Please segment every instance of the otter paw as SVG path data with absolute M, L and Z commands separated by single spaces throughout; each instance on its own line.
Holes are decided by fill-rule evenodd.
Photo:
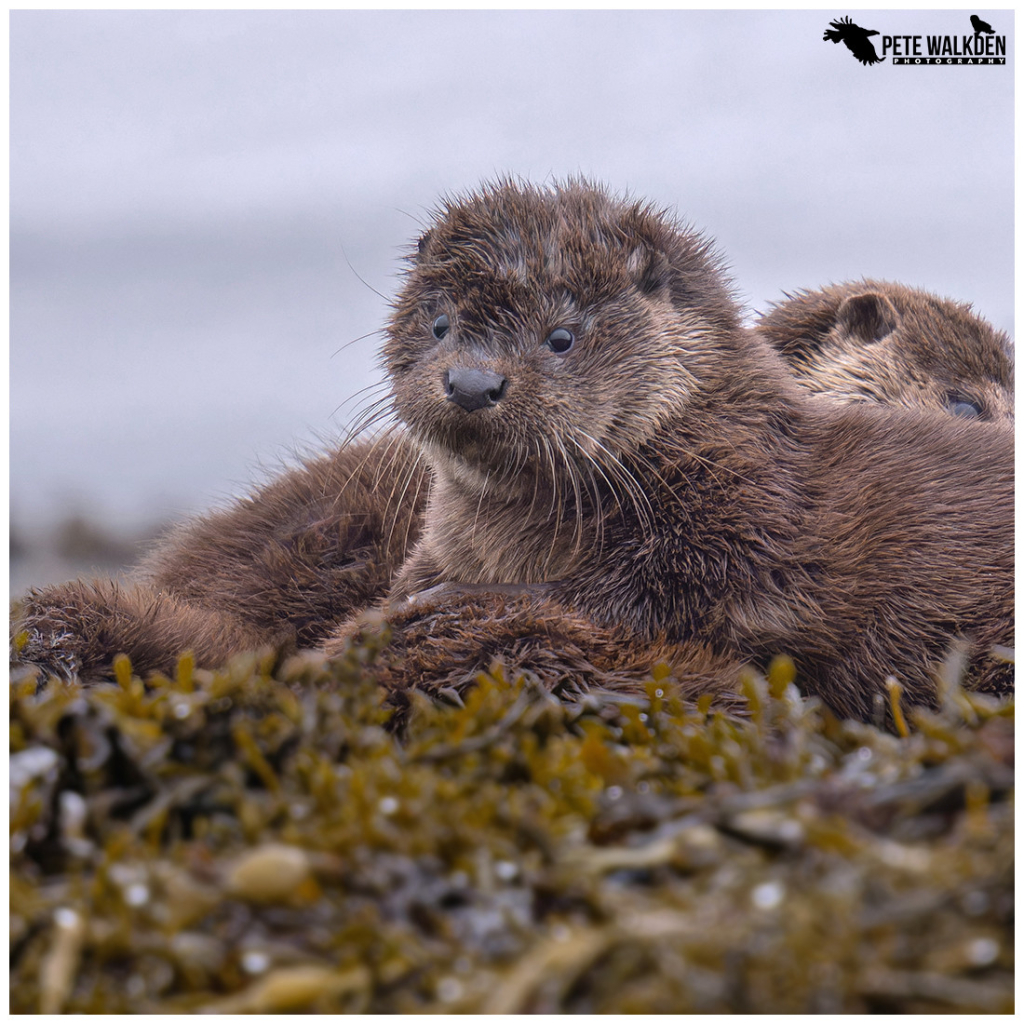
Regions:
M 67 681 L 112 678 L 112 658 L 121 651 L 133 652 L 127 636 L 139 619 L 126 604 L 124 591 L 113 581 L 74 581 L 33 591 L 13 606 L 11 630 L 11 659 L 13 663 L 33 665 L 54 676 Z
M 75 629 L 75 625 L 55 610 L 45 611 L 40 609 L 22 616 L 16 620 L 12 628 L 10 656 L 13 664 L 20 665 L 24 664 L 36 666 L 46 673 L 67 681 L 77 680 L 82 670 L 81 639 Z

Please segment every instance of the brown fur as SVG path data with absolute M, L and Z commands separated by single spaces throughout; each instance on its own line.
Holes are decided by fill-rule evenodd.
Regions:
M 29 643 L 19 656 L 64 677 L 109 678 L 113 655 L 127 652 L 137 672 L 170 671 L 183 651 L 191 648 L 200 664 L 219 665 L 232 654 L 266 645 L 310 647 L 319 644 L 342 619 L 380 598 L 418 531 L 427 485 L 426 473 L 404 436 L 396 432 L 373 441 L 356 441 L 292 470 L 228 509 L 203 516 L 181 526 L 122 584 L 73 582 L 29 594 L 12 628 L 28 633 Z
M 218 609 L 193 605 L 144 585 L 109 580 L 75 581 L 55 586 L 26 599 L 14 627 L 15 634 L 26 633 L 25 645 L 18 652 L 18 660 L 39 665 L 61 678 L 88 680 L 111 677 L 113 657 L 120 652 L 129 654 L 134 671 L 144 676 L 156 671 L 170 672 L 183 652 L 192 651 L 199 665 L 219 665 L 231 654 L 260 647 L 274 640 Z
M 983 419 L 1012 418 L 1014 402 L 1012 350 L 1007 336 L 973 313 L 971 307 L 894 283 L 866 280 L 795 293 L 759 319 L 754 329 L 786 359 L 799 383 L 807 389 L 845 401 L 872 401 L 970 414 L 973 407 Z
M 677 534 L 672 572 L 660 580 L 654 557 L 631 585 L 620 565 L 608 580 L 607 604 L 561 586 L 560 598 L 613 622 L 623 602 L 643 640 L 590 625 L 563 604 L 482 594 L 409 607 L 398 598 L 443 576 L 417 576 L 423 556 L 404 575 L 391 612 L 396 639 L 383 671 L 387 685 L 456 686 L 500 656 L 511 670 L 528 669 L 555 686 L 570 678 L 614 689 L 638 685 L 654 661 L 668 661 L 687 692 L 720 692 L 734 681 L 738 657 L 759 657 L 791 642 L 786 630 L 766 633 L 760 646 L 722 629 L 723 614 L 740 626 L 751 616 L 743 601 L 722 607 L 734 558 L 741 572 L 732 588 L 756 604 L 766 582 L 792 590 L 804 580 L 793 561 L 818 554 L 799 549 L 792 514 L 816 481 L 790 481 L 791 419 L 814 421 L 779 375 L 781 364 L 760 346 L 740 344 L 733 307 L 706 247 L 640 207 L 622 207 L 599 193 L 579 186 L 558 199 L 509 187 L 451 211 L 470 246 L 509 258 L 500 286 L 461 261 L 444 222 L 427 236 L 407 290 L 398 302 L 389 354 L 397 379 L 404 364 L 416 365 L 420 342 L 401 333 L 403 317 L 420 300 L 427 270 L 465 299 L 455 324 L 519 359 L 517 314 L 532 300 L 536 320 L 581 310 L 617 345 L 575 373 L 556 360 L 563 386 L 552 406 L 544 405 L 555 379 L 542 367 L 532 366 L 536 408 L 523 414 L 523 434 L 544 425 L 534 453 L 515 448 L 515 429 L 489 469 L 499 488 L 474 495 L 474 473 L 455 467 L 461 507 L 454 517 L 444 507 L 452 485 L 443 467 L 429 520 L 435 536 L 455 524 L 456 579 L 535 581 L 559 575 L 591 554 L 597 573 L 610 546 L 637 543 L 636 528 L 655 530 L 639 547 Z M 106 676 L 113 653 L 124 649 L 140 671 L 170 668 L 185 645 L 211 665 L 238 651 L 267 643 L 315 645 L 335 631 L 327 647 L 336 651 L 359 622 L 337 630 L 337 622 L 381 596 L 419 528 L 426 478 L 401 434 L 379 443 L 355 442 L 284 476 L 235 506 L 182 527 L 125 586 L 70 584 L 33 595 L 16 629 L 28 628 L 31 647 L 22 655 L 59 672 Z M 675 482 L 651 476 L 665 454 L 633 443 L 638 423 L 657 440 L 689 401 L 698 422 L 714 422 L 715 401 L 745 423 L 710 431 L 672 470 Z M 565 272 L 557 290 L 507 243 L 508 228 L 525 230 L 521 242 L 559 254 Z M 846 654 L 846 642 L 873 614 L 866 599 L 856 621 L 829 626 L 825 655 L 804 658 L 804 671 Z M 754 502 L 771 495 L 763 517 L 742 498 L 744 472 L 759 477 Z M 741 556 L 753 540 L 786 564 L 748 565 Z M 658 324 L 664 329 L 667 363 L 638 343 Z M 573 415 L 596 437 L 567 440 Z M 832 702 L 864 714 L 866 694 Z M 754 390 L 766 382 L 760 408 L 745 395 L 744 373 Z M 927 654 L 938 652 L 950 631 L 935 627 Z M 520 539 L 533 562 L 512 572 Z M 720 653 L 684 638 L 714 635 Z M 815 588 L 782 601 L 814 605 Z M 470 450 L 480 441 L 455 429 L 459 444 Z M 684 639 L 678 644 L 655 639 L 660 628 Z M 674 591 L 681 580 L 695 580 L 694 595 Z M 999 609 L 993 637 L 1008 640 Z M 623 449 L 619 461 L 606 458 L 608 442 Z M 580 582 L 600 598 L 604 583 L 588 584 L 585 573 Z M 516 454 L 512 481 L 502 451 Z M 861 684 L 843 679 L 833 688 L 842 693 Z M 859 567 L 847 558 L 841 570 L 856 577 Z M 680 324 L 688 334 L 679 360 Z M 780 465 L 762 465 L 766 453 Z
M 841 712 L 865 715 L 890 673 L 903 681 L 911 701 L 933 698 L 931 671 L 957 633 L 969 634 L 982 653 L 992 642 L 1012 643 L 1012 432 L 998 424 L 960 422 L 938 413 L 816 403 L 804 396 L 769 345 L 742 329 L 715 258 L 704 240 L 638 203 L 619 202 L 583 184 L 543 191 L 507 183 L 448 205 L 418 248 L 384 346 L 398 411 L 435 472 L 422 536 L 395 582 L 392 602 L 440 583 L 550 585 L 550 596 L 599 623 L 623 626 L 641 637 L 704 641 L 720 654 L 761 660 L 780 650 L 794 654 L 804 684 Z M 446 375 L 462 372 L 490 373 L 508 382 L 495 404 L 469 411 L 447 398 Z M 578 337 L 570 353 L 558 355 L 543 343 L 555 328 L 571 329 Z M 1010 682 L 987 661 L 974 677 L 981 686 L 1005 690 Z M 431 326 L 443 313 L 451 327 L 439 341 Z
M 479 673 L 500 666 L 509 680 L 528 672 L 554 694 L 587 693 L 642 695 L 656 665 L 666 665 L 670 672 L 661 685 L 678 689 L 692 698 L 709 693 L 718 709 L 741 707 L 737 684 L 740 663 L 697 643 L 671 644 L 662 639 L 641 643 L 619 630 L 602 628 L 559 604 L 534 594 L 459 594 L 445 593 L 390 608 L 386 617 L 378 613 L 363 613 L 344 626 L 325 646 L 329 656 L 343 652 L 350 640 L 386 626 L 393 639 L 383 650 L 374 671 L 389 694 L 389 702 L 401 711 L 407 706 L 409 689 L 417 688 L 432 694 L 458 693 L 473 683 Z

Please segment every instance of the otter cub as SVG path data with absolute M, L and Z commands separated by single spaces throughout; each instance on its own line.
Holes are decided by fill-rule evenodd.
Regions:
M 604 625 L 621 625 L 639 637 L 704 641 L 723 654 L 757 661 L 781 650 L 794 655 L 803 684 L 841 712 L 865 716 L 888 674 L 901 679 L 911 700 L 929 701 L 935 689 L 929 672 L 958 633 L 969 636 L 981 658 L 973 682 L 994 690 L 1009 689 L 1009 670 L 984 658 L 992 643 L 1012 643 L 1012 432 L 999 423 L 962 422 L 939 413 L 816 402 L 802 391 L 764 337 L 743 330 L 711 244 L 645 204 L 617 200 L 580 182 L 547 190 L 506 183 L 450 203 L 420 242 L 394 312 L 384 350 L 398 413 L 434 471 L 421 537 L 395 580 L 392 602 L 438 585 L 535 589 Z
M 869 401 L 936 408 L 961 416 L 993 419 L 1013 417 L 1013 362 L 1009 338 L 973 313 L 970 307 L 895 283 L 866 280 L 795 293 L 759 319 L 754 328 L 788 361 L 798 382 L 809 390 L 847 401 Z

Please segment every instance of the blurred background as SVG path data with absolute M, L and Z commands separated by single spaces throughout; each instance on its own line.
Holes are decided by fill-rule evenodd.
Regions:
M 11 591 L 133 561 L 146 538 L 167 523 L 238 496 L 294 458 L 339 436 L 381 379 L 375 352 L 406 245 L 422 228 L 439 196 L 507 172 L 539 181 L 579 173 L 672 207 L 718 240 L 749 315 L 791 290 L 864 276 L 896 279 L 974 304 L 997 328 L 1013 331 L 1013 13 L 1007 10 L 842 12 L 368 11 L 15 11 L 10 14 Z M 882 35 L 967 34 L 975 12 L 1007 38 L 1007 66 L 865 66 L 821 36 L 839 13 Z

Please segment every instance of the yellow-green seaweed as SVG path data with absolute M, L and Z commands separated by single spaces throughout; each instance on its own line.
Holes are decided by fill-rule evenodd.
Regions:
M 390 733 L 369 645 L 329 664 L 315 655 L 241 657 L 215 673 L 182 660 L 174 677 L 141 682 L 120 662 L 116 684 L 88 689 L 52 681 L 38 693 L 31 672 L 11 684 L 11 1011 L 16 1012 L 818 1012 L 1010 1012 L 1013 1007 L 1013 706 L 948 686 L 941 708 L 908 710 L 905 738 L 835 718 L 798 694 L 790 664 L 743 678 L 751 716 L 738 719 L 680 699 L 656 672 L 645 696 L 623 703 L 592 694 L 561 703 L 530 680 L 483 674 L 474 688 L 443 704 L 414 693 L 404 736 Z

